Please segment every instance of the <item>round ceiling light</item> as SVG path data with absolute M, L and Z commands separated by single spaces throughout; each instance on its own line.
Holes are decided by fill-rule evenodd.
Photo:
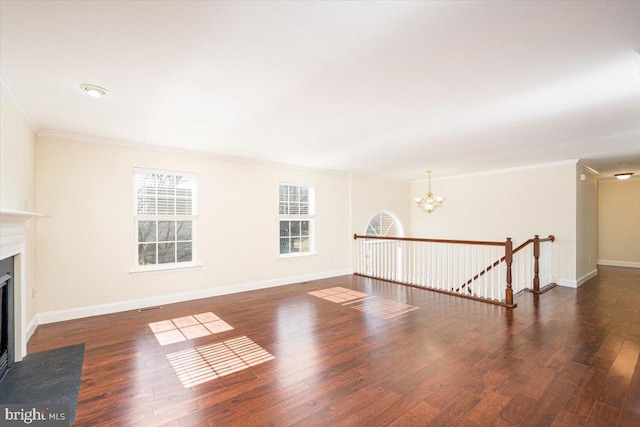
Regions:
M 81 84 L 80 87 L 86 93 L 90 96 L 95 98 L 99 98 L 104 96 L 109 95 L 110 92 L 106 89 L 95 85 L 89 84 Z
M 613 175 L 618 179 L 621 180 L 625 180 L 630 178 L 633 174 L 633 173 L 628 172 L 626 173 L 621 173 Z

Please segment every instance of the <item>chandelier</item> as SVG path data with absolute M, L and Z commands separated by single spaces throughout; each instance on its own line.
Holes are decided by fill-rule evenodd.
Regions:
M 441 206 L 446 197 L 437 197 L 432 193 L 431 188 L 431 170 L 427 171 L 428 177 L 428 190 L 427 194 L 423 197 L 416 197 L 414 200 L 419 208 L 422 208 L 425 212 L 430 213 L 434 211 L 437 207 Z

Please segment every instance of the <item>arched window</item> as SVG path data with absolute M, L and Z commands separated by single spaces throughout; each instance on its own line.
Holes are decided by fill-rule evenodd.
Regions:
M 378 212 L 372 217 L 367 226 L 365 233 L 365 235 L 370 235 L 384 237 L 402 237 L 404 233 L 403 232 L 402 227 L 398 219 L 394 215 L 384 212 Z
M 391 240 L 365 239 L 362 256 L 364 260 L 364 270 L 365 274 L 371 275 L 373 266 L 372 261 L 373 254 L 384 254 L 378 257 L 378 261 L 397 273 L 396 281 L 402 279 L 402 249 L 400 242 Z M 402 225 L 395 215 L 390 213 L 381 211 L 373 215 L 366 228 L 365 235 L 369 236 L 388 237 L 404 237 Z

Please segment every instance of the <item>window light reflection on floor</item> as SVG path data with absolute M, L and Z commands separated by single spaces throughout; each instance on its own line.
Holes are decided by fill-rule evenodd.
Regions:
M 168 360 L 185 388 L 187 388 L 213 380 L 274 359 L 276 358 L 246 336 L 236 338 L 218 343 L 200 346 L 195 348 L 184 350 L 167 355 Z
M 211 312 L 204 313 L 151 323 L 148 324 L 161 346 L 228 331 L 235 329 Z
M 360 304 L 352 306 L 352 308 L 384 319 L 389 319 L 419 309 L 419 307 L 391 300 L 383 299 L 374 299 L 365 301 Z
M 308 292 L 308 294 L 336 303 L 341 303 L 358 299 L 369 296 L 367 294 L 346 288 L 340 287 L 334 287 L 316 291 Z
M 419 307 L 391 300 L 383 299 L 350 289 L 341 287 L 333 287 L 315 291 L 308 292 L 309 295 L 315 296 L 331 302 L 338 303 L 345 305 L 350 305 L 353 309 L 385 319 L 390 319 L 397 316 L 419 309 Z

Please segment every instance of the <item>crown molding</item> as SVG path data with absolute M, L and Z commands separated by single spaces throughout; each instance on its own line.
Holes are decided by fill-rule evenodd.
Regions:
M 299 166 L 294 165 L 233 156 L 228 156 L 209 152 L 194 150 L 181 149 L 144 143 L 138 143 L 129 141 L 84 135 L 67 132 L 43 129 L 36 135 L 39 137 L 86 143 L 138 149 L 175 154 L 179 154 L 222 161 L 229 161 L 268 167 L 274 167 L 292 170 L 306 171 L 327 174 L 387 181 L 408 184 L 409 180 L 364 173 Z
M 586 169 L 586 170 L 595 175 L 600 175 L 600 173 L 586 164 L 581 160 L 579 160 L 578 163 L 580 165 Z
M 40 131 L 40 127 L 31 113 L 26 107 L 17 94 L 13 86 L 0 69 L 0 89 L 2 93 L 14 107 L 20 116 L 37 136 Z
M 305 171 L 335 175 L 346 176 L 350 175 L 348 171 L 344 171 L 300 166 L 295 165 L 261 160 L 228 155 L 219 154 L 205 151 L 182 149 L 164 146 L 100 137 L 44 129 L 37 133 L 38 137 L 93 144 L 129 148 L 184 155 L 215 160 L 241 163 L 259 166 L 280 168 L 292 170 Z
M 567 160 L 520 166 L 508 168 L 499 169 L 463 174 L 453 175 L 436 178 L 432 178 L 432 181 L 443 181 L 447 180 L 465 178 L 492 175 L 527 170 L 540 169 L 552 167 L 556 167 L 570 165 L 577 165 L 579 161 L 578 159 L 570 159 L 572 160 Z M 426 183 L 428 179 L 421 179 L 419 180 L 412 180 L 411 183 Z

